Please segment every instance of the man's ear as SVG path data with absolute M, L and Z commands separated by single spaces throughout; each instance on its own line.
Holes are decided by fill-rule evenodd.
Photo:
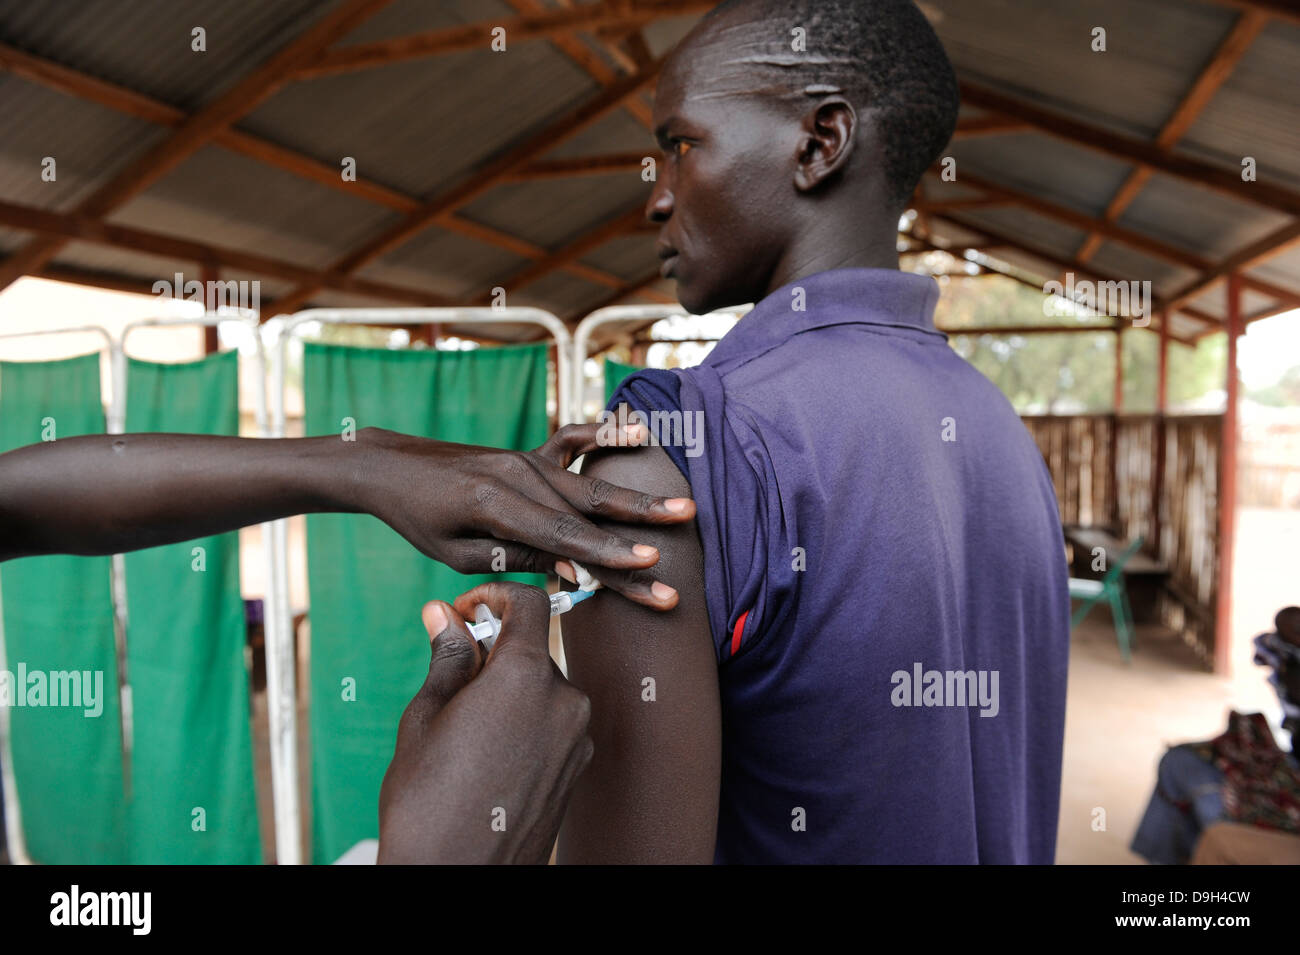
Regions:
M 805 115 L 802 121 L 800 148 L 795 170 L 795 187 L 801 191 L 812 191 L 845 166 L 853 150 L 857 132 L 858 118 L 853 106 L 844 98 L 836 96 L 824 99 Z

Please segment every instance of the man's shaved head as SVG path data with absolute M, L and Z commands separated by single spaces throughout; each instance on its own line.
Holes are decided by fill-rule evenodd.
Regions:
M 663 276 L 676 278 L 679 301 L 695 312 L 756 300 L 802 276 L 840 267 L 897 268 L 897 218 L 922 174 L 946 146 L 955 123 L 959 96 L 951 66 L 931 27 L 909 0 L 733 0 L 711 11 L 668 57 L 659 80 L 655 104 L 655 134 L 666 158 L 647 207 L 648 218 L 661 224 L 658 246 Z
M 732 75 L 773 95 L 802 99 L 832 92 L 843 93 L 863 114 L 869 109 L 878 128 L 891 196 L 901 205 L 907 202 L 925 170 L 941 155 L 955 128 L 959 103 L 958 84 L 948 56 L 930 24 L 912 0 L 726 0 L 704 16 L 687 42 L 708 37 L 710 44 L 721 40 L 733 53 L 715 66 L 734 68 Z M 796 29 L 803 30 L 804 51 L 793 50 Z

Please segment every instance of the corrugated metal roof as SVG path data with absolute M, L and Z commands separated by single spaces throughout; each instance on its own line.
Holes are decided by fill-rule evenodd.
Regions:
M 1272 21 L 1265 27 L 1236 68 L 1204 109 L 1179 146 L 1180 150 L 1239 169 L 1241 158 L 1248 155 L 1257 159 L 1261 180 L 1272 173 L 1287 177 L 1293 186 L 1300 185 L 1300 26 Z
M 543 308 L 562 317 L 575 312 L 581 314 L 609 297 L 610 290 L 590 283 L 563 272 L 553 272 L 521 289 L 510 296 L 510 305 L 532 305 Z
M 220 95 L 339 4 L 339 0 L 205 0 L 200 6 L 168 0 L 0 0 L 0 39 L 19 48 L 148 95 L 182 109 L 193 110 Z M 206 51 L 192 50 L 192 30 L 198 26 L 206 30 Z
M 400 214 L 250 159 L 217 146 L 207 146 L 107 218 L 114 222 L 163 233 L 173 232 L 177 221 L 186 221 L 188 234 L 213 245 L 252 250 L 301 265 L 320 268 L 341 257 L 377 231 L 398 221 Z
M 1119 219 L 1119 225 L 1215 260 L 1226 257 L 1236 250 L 1255 242 L 1286 223 L 1289 217 L 1257 206 L 1246 205 L 1212 190 L 1194 185 L 1172 177 L 1156 174 Z
M 1106 240 L 1090 259 L 1090 263 L 1107 276 L 1128 281 L 1150 281 L 1156 297 L 1165 297 L 1180 289 L 1196 278 L 1197 272 L 1183 266 L 1170 263 L 1124 244 Z
M 55 211 L 70 211 L 94 189 L 165 138 L 166 131 L 148 123 L 0 72 L 0 198 Z M 56 179 L 49 183 L 41 178 L 43 158 L 54 158 Z
M 344 155 L 357 157 L 358 174 L 418 197 L 435 197 L 506 149 L 545 130 L 558 116 L 591 97 L 599 88 L 594 80 L 546 42 L 521 42 L 502 52 L 471 50 L 291 83 L 240 122 L 240 127 L 336 166 Z M 521 82 L 527 82 L 528 95 L 520 95 Z
M 437 228 L 431 228 L 421 233 L 394 251 L 360 270 L 358 274 L 363 277 L 408 287 L 419 288 L 449 296 L 470 296 L 489 288 L 503 276 L 518 271 L 528 261 L 510 252 Z
M 657 57 L 663 55 L 680 41 L 701 18 L 697 15 L 664 18 L 650 23 L 641 30 L 651 54 Z
M 109 274 L 120 272 L 124 256 L 121 251 L 101 244 L 77 241 L 71 242 L 62 249 L 57 261 L 58 265 L 71 267 Z M 177 271 L 184 274 L 186 281 L 199 278 L 199 271 L 195 264 L 183 259 L 139 253 L 130 253 L 131 274 L 151 283 L 160 280 L 171 280 Z
M 934 26 L 960 75 L 1052 107 L 1117 131 L 1152 138 L 1188 87 L 1188 78 L 1203 66 L 1233 23 L 1234 12 L 1212 4 L 1179 0 L 1071 0 L 1067 3 L 1032 0 L 928 0 L 928 5 L 942 14 Z M 1106 52 L 1092 52 L 1094 28 L 1106 30 Z
M 557 249 L 603 223 L 648 200 L 651 185 L 642 181 L 639 172 L 618 172 L 577 178 L 501 185 L 465 208 L 465 215 L 548 249 Z
M 629 282 L 635 281 L 654 271 L 658 261 L 655 251 L 656 236 L 651 233 L 642 233 L 611 240 L 583 257 L 581 262 L 614 274 Z
M 1300 247 L 1293 247 L 1248 270 L 1247 274 L 1291 290 L 1300 296 Z
M 481 49 L 285 84 L 237 126 L 334 168 L 351 155 L 362 178 L 423 198 L 436 197 L 599 92 L 596 81 L 548 41 L 509 42 L 504 54 Z M 1233 9 L 1200 0 L 1084 0 L 1060 5 L 1031 0 L 928 0 L 927 5 L 962 77 L 1127 136 L 1150 139 L 1169 118 L 1239 16 Z M 161 0 L 48 0 L 41 4 L 0 0 L 0 41 L 190 110 L 212 100 L 337 6 L 339 0 L 208 0 L 199 19 L 187 5 Z M 111 221 L 325 269 L 401 220 L 402 213 L 208 145 L 110 216 Z M 169 135 L 169 131 L 0 72 L 0 200 L 67 211 Z M 1236 171 L 1243 155 L 1258 160 L 1260 179 L 1300 191 L 1299 27 L 1273 22 L 1265 28 L 1175 151 Z M 926 198 L 935 202 L 980 194 L 960 178 L 964 170 L 1097 218 L 1134 165 L 1033 130 L 963 137 L 947 150 L 958 162 L 957 183 L 926 177 Z M 631 172 L 499 184 L 462 211 L 462 215 L 553 251 L 648 198 L 650 186 Z M 1216 263 L 1276 229 L 1289 217 L 1162 174 L 1154 175 L 1118 223 Z M 366 278 L 458 298 L 510 280 L 530 263 L 516 254 L 437 227 L 426 229 L 358 272 Z M 943 212 L 974 230 L 983 222 L 1031 250 L 997 249 L 996 255 L 1038 277 L 1056 276 L 1062 268 L 1035 257 L 1033 250 L 1071 260 L 1087 236 L 1079 229 L 1010 205 Z M 518 10 L 502 0 L 395 0 L 355 29 L 342 45 L 406 35 L 459 23 L 514 18 Z M 546 159 L 651 151 L 650 133 L 625 110 L 617 110 L 546 152 Z M 1098 270 L 1153 282 L 1159 295 L 1170 295 L 1197 277 L 1190 270 L 1109 239 L 1090 260 Z M 170 260 L 74 242 L 54 262 L 145 279 L 174 270 Z M 608 298 L 612 289 L 557 271 L 516 294 L 566 315 Z M 653 235 L 635 233 L 586 253 L 582 262 L 632 282 L 654 269 Z M 1294 249 L 1248 273 L 1300 293 L 1300 250 Z M 652 52 L 659 56 L 698 20 L 691 16 L 656 21 L 642 31 Z M 971 242 L 975 235 L 933 216 L 935 238 Z M 59 160 L 58 182 L 39 183 L 39 162 L 47 154 Z M 1221 286 L 1194 303 L 1211 314 L 1223 315 Z M 208 30 L 208 52 L 191 52 L 188 31 L 198 24 Z M 0 249 L 8 253 L 29 241 L 23 234 L 0 228 Z M 1107 52 L 1091 51 L 1093 27 L 1107 29 Z M 313 302 L 365 301 L 326 289 Z M 286 294 L 292 285 L 262 277 L 267 294 Z M 1252 291 L 1247 311 L 1272 304 Z M 964 106 L 963 119 L 985 114 Z
M 1087 236 L 1083 231 L 1029 211 L 1008 206 L 965 210 L 949 215 L 960 223 L 977 230 L 983 223 L 998 233 L 1015 235 L 1031 247 L 1054 255 L 1070 257 Z
M 963 170 L 1005 185 L 1049 199 L 1095 216 L 1102 214 L 1111 196 L 1120 186 L 1132 168 L 1129 164 L 1042 134 L 1025 132 L 971 138 L 954 142 L 948 152 L 956 161 L 956 181 L 961 182 Z
M 649 156 L 657 156 L 658 150 L 650 130 L 624 110 L 618 110 L 550 150 L 544 158 L 551 159 L 606 155 L 621 153 L 643 153 Z

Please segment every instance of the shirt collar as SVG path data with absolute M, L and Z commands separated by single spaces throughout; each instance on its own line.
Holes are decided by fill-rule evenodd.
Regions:
M 793 281 L 767 295 L 721 339 L 702 364 L 715 366 L 741 363 L 781 344 L 800 333 L 831 325 L 858 324 L 910 329 L 945 337 L 935 329 L 933 315 L 939 296 L 939 286 L 930 276 L 892 269 L 848 268 L 821 272 Z

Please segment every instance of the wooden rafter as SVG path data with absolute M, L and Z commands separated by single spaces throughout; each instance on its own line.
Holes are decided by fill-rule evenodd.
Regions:
M 40 278 L 73 284 L 141 295 L 154 296 L 153 283 L 147 280 L 67 266 L 47 266 L 35 275 Z
M 531 181 L 544 179 L 563 178 L 614 173 L 639 173 L 647 156 L 660 162 L 661 154 L 656 150 L 648 150 L 642 153 L 627 153 L 577 157 L 534 161 L 511 172 L 505 178 L 514 181 Z
M 659 18 L 701 12 L 716 5 L 716 0 L 607 0 L 602 3 L 546 10 L 509 19 L 472 23 L 325 51 L 297 71 L 297 79 L 304 79 L 381 66 L 408 60 L 490 46 L 494 29 L 504 29 L 507 43 L 548 38 L 577 31 L 590 32 L 606 26 L 626 28 L 643 24 Z
M 957 199 L 937 200 L 919 199 L 909 204 L 909 207 L 923 213 L 978 208 L 1005 206 L 1012 203 L 1011 199 L 998 195 L 986 195 Z
M 1047 133 L 1076 145 L 1131 162 L 1149 166 L 1157 171 L 1192 182 L 1242 201 L 1300 216 L 1300 192 L 1264 181 L 1244 182 L 1238 172 L 1183 155 L 1163 152 L 1155 143 L 1130 137 L 1049 110 L 968 81 L 960 83 L 963 102 L 1022 120 Z
M 1099 280 L 1111 282 L 1130 280 L 1103 271 L 1089 264 L 1080 262 L 1074 258 L 1059 255 L 1032 247 L 1014 237 L 980 224 L 971 224 L 954 217 L 950 212 L 933 216 L 964 230 L 997 243 L 1017 250 L 1063 269 Z M 1219 325 L 1219 319 L 1195 309 L 1182 308 L 1185 313 L 1206 324 Z M 1153 313 L 1168 308 L 1167 303 L 1153 296 L 1151 306 Z
M 536 280 L 594 250 L 612 239 L 636 230 L 644 219 L 644 204 L 638 205 L 613 218 L 603 225 L 591 230 L 545 258 L 534 263 L 501 284 L 508 294 Z
M 980 188 L 990 197 L 1003 199 L 1046 217 L 1085 231 L 1092 230 L 1157 258 L 1198 271 L 1203 271 L 1212 267 L 1212 263 L 1201 256 L 1116 224 L 1094 217 L 1027 192 L 997 183 L 963 167 L 958 170 L 957 179 L 960 183 Z
M 1216 4 L 1229 7 L 1248 12 L 1259 12 L 1275 18 L 1296 24 L 1300 24 L 1300 11 L 1293 0 L 1211 0 Z
M 1000 114 L 989 114 L 983 116 L 959 119 L 952 137 L 954 141 L 971 137 L 984 135 L 1023 131 L 1031 128 L 1030 124 Z
M 1180 310 L 1200 320 L 1219 322 L 1203 312 L 1186 307 L 1186 302 L 1222 279 L 1231 271 L 1245 269 L 1300 242 L 1300 221 L 1291 222 L 1217 265 L 1193 254 L 1115 225 L 1092 218 L 1029 194 L 999 186 L 974 174 L 963 172 L 960 176 L 965 183 L 988 189 L 993 196 L 1016 202 L 1044 216 L 1082 228 L 1095 228 L 1103 234 L 1154 256 L 1197 270 L 1203 274 L 1164 303 L 1164 307 Z M 1300 293 L 1243 273 L 1240 278 L 1242 287 L 1300 307 Z M 1084 273 L 1087 264 L 1076 256 L 1071 267 Z M 1043 257 L 1042 253 L 1023 247 L 1024 251 Z
M 1233 71 L 1249 47 L 1268 21 L 1268 15 L 1249 9 L 1241 15 L 1158 134 L 1155 141 L 1157 146 L 1167 152 L 1182 138 Z M 1114 223 L 1137 196 L 1153 174 L 1151 167 L 1139 166 L 1131 171 L 1125 181 L 1113 195 L 1103 215 L 1105 221 Z M 1088 261 L 1101 245 L 1104 235 L 1096 230 L 1090 232 L 1075 254 L 1082 261 Z
M 182 110 L 144 95 L 0 43 L 0 68 L 58 91 L 143 120 L 171 127 L 180 127 L 188 115 Z M 355 197 L 401 212 L 410 213 L 420 208 L 421 200 L 360 176 L 354 181 L 344 181 L 336 167 L 230 126 L 218 133 L 214 140 L 217 145 L 262 163 Z M 548 256 L 547 250 L 523 239 L 459 216 L 451 216 L 439 224 L 447 230 L 511 252 L 523 258 L 536 260 Z M 593 283 L 616 289 L 624 283 L 618 276 L 578 263 L 565 266 L 566 271 Z
M 1289 223 L 1232 255 L 1172 295 L 1169 301 L 1169 307 L 1180 307 L 1186 302 L 1196 297 L 1235 271 L 1240 272 L 1286 249 L 1300 244 L 1300 219 Z M 1254 277 L 1242 274 L 1240 280 L 1243 287 L 1271 296 L 1282 302 L 1300 306 L 1300 293 L 1279 287 Z
M 562 33 L 550 38 L 551 44 L 587 73 L 602 86 L 608 86 L 617 79 L 618 74 L 576 34 Z M 634 97 L 625 102 L 624 108 L 643 125 L 650 129 L 652 123 L 651 110 L 641 99 Z M 506 0 L 507 4 L 521 14 L 537 14 L 549 9 L 538 0 Z M 567 9 L 572 7 L 571 0 L 560 0 L 560 6 Z M 625 68 L 626 72 L 637 72 L 635 68 Z M 604 45 L 608 52 L 610 46 Z
M 102 217 L 147 188 L 272 94 L 293 72 L 392 0 L 346 0 L 338 8 L 290 42 L 227 92 L 188 118 L 163 142 L 149 150 L 78 206 L 77 212 L 83 216 Z M 66 243 L 47 237 L 35 240 L 19 250 L 0 266 L 0 290 L 21 276 L 42 269 Z
M 399 223 L 336 262 L 328 271 L 333 274 L 350 274 L 396 248 L 427 228 L 447 218 L 458 209 L 491 190 L 514 172 L 618 107 L 627 97 L 635 95 L 655 78 L 662 64 L 661 59 L 646 70 L 620 79 L 587 103 L 582 104 L 518 146 L 506 151 L 458 186 L 426 203 Z M 297 308 L 320 287 L 305 283 L 288 295 L 280 304 L 281 309 Z
M 639 292 L 660 279 L 660 274 L 656 271 L 636 280 L 629 282 L 595 305 L 571 312 L 565 317 L 566 324 L 574 325 L 586 315 L 599 309 L 618 304 L 628 297 Z
M 345 292 L 413 304 L 436 306 L 454 304 L 450 299 L 426 291 L 319 271 L 244 250 L 227 248 L 139 229 L 106 223 L 99 219 L 75 213 L 55 213 L 31 207 L 0 201 L 0 225 L 34 233 L 49 240 L 81 241 L 212 266 L 224 267 L 299 283 L 311 283 Z
M 917 254 L 930 251 L 943 252 L 956 258 L 965 260 L 964 253 L 969 250 L 978 252 L 989 247 L 980 243 L 973 245 L 956 244 L 949 247 L 939 246 L 932 241 L 909 234 L 904 237 L 910 242 L 916 243 L 916 247 L 904 250 L 899 254 Z M 1048 294 L 1041 285 L 1013 272 L 1002 270 L 993 265 L 985 265 L 986 274 L 994 274 L 1013 280 L 1042 294 Z M 1116 324 L 1103 326 L 1043 326 L 1013 327 L 1016 333 L 1023 331 L 1034 333 L 1049 327 L 1061 331 L 1098 330 L 1115 330 Z M 968 334 L 975 333 L 968 329 L 947 330 L 951 334 Z M 1170 335 L 1174 340 L 1189 346 L 1194 342 Z M 1009 330 L 999 326 L 1003 332 Z

